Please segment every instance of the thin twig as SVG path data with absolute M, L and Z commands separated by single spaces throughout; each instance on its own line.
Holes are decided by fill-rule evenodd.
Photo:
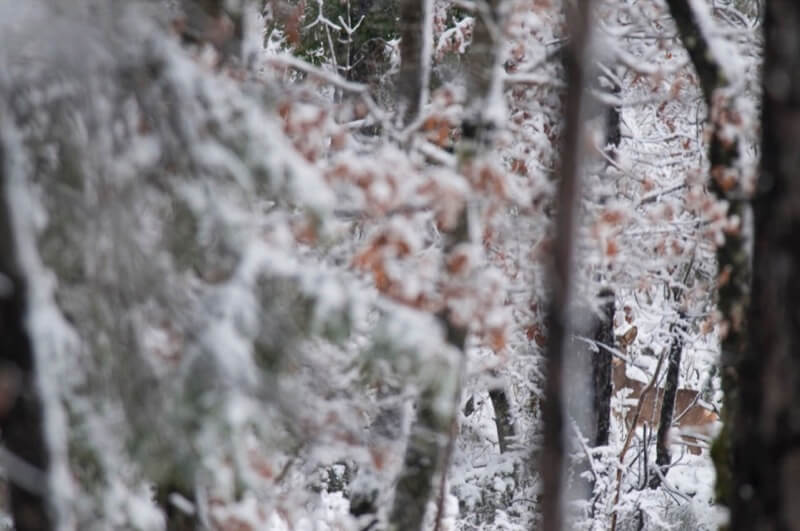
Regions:
M 617 522 L 618 514 L 617 507 L 620 497 L 622 478 L 622 470 L 625 456 L 630 446 L 642 410 L 647 396 L 655 387 L 660 371 L 661 367 L 666 356 L 666 349 L 660 356 L 656 367 L 654 373 L 649 382 L 642 391 L 637 404 L 632 424 L 628 431 L 624 444 L 619 456 L 619 463 L 617 469 L 616 480 L 617 484 L 614 502 L 614 508 L 612 516 L 611 531 L 615 531 Z
M 570 417 L 571 424 L 574 431 L 583 451 L 586 456 L 589 463 L 590 470 L 596 483 L 600 475 L 597 470 L 596 465 L 590 450 L 586 444 L 585 439 L 582 434 L 578 425 L 574 418 Z

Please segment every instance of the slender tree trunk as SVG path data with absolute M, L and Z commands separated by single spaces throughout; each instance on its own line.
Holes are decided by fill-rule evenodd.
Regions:
M 382 381 L 378 386 L 376 399 L 379 403 L 378 412 L 368 428 L 371 447 L 377 447 L 383 450 L 402 437 L 404 412 L 404 406 L 400 391 L 394 386 Z M 350 483 L 349 510 L 352 515 L 359 517 L 369 514 L 374 516 L 378 511 L 377 505 L 379 494 L 376 485 L 380 484 L 377 471 L 370 467 L 360 467 L 355 474 L 355 480 Z
M 491 0 L 487 4 L 488 12 L 479 14 L 476 18 L 472 42 L 465 61 L 466 69 L 466 84 L 472 99 L 468 105 L 467 118 L 462 125 L 462 137 L 458 150 L 459 169 L 463 172 L 471 171 L 471 165 L 492 147 L 491 125 L 485 112 L 493 84 L 498 81 L 497 77 L 495 41 L 491 37 L 485 16 L 493 23 L 497 23 L 496 2 Z M 455 444 L 457 433 L 457 417 L 461 394 L 461 379 L 465 361 L 464 352 L 467 330 L 453 326 L 445 314 L 441 314 L 440 318 L 446 327 L 448 344 L 462 352 L 455 392 L 455 401 L 448 442 L 441 460 L 440 482 L 435 523 L 437 531 L 440 525 L 444 503 L 446 478 Z M 501 451 L 505 450 L 505 442 L 509 435 L 513 435 L 513 424 L 510 418 L 507 395 L 503 389 L 494 389 L 489 393 L 497 416 L 498 438 L 503 440 Z M 450 253 L 459 243 L 469 242 L 468 213 L 466 207 L 462 212 L 458 225 L 448 236 L 448 242 L 445 248 L 445 254 Z M 395 508 L 402 509 L 395 502 Z
M 606 144 L 608 148 L 607 155 L 613 159 L 616 159 L 616 153 L 621 140 L 621 110 L 619 106 L 611 106 L 607 109 L 606 116 Z M 614 84 L 612 92 L 618 97 L 621 91 L 621 86 L 613 79 L 609 81 Z
M 389 522 L 389 530 L 394 531 L 416 531 L 422 529 L 423 522 L 428 502 L 433 492 L 433 482 L 438 469 L 442 475 L 446 475 L 446 463 L 449 459 L 448 451 L 443 452 L 445 440 L 451 441 L 454 436 L 453 427 L 459 404 L 458 399 L 453 402 L 450 415 L 442 409 L 442 402 L 454 396 L 460 397 L 460 372 L 452 367 L 446 367 L 440 377 L 431 380 L 418 397 L 416 418 L 412 426 L 401 472 L 397 487 Z M 463 354 L 467 331 L 448 324 L 447 329 L 447 343 Z
M 476 127 L 483 124 L 474 123 L 482 120 L 485 107 L 486 99 L 489 95 L 497 59 L 494 40 L 489 27 L 490 23 L 497 24 L 498 20 L 496 11 L 499 0 L 489 0 L 483 4 L 487 10 L 476 12 L 471 44 L 462 62 L 465 76 L 465 87 L 468 95 L 479 95 L 468 102 L 467 110 L 467 120 L 474 122 L 465 124 L 463 128 L 466 136 L 476 138 L 477 134 L 471 134 L 470 126 Z
M 443 506 L 445 493 L 443 488 L 457 431 L 452 424 L 457 421 L 458 408 L 461 391 L 461 367 L 441 379 L 431 382 L 429 387 L 423 390 L 418 400 L 417 418 L 413 424 L 390 517 L 390 530 L 405 531 L 415 531 L 421 528 L 437 469 L 440 473 L 439 499 L 437 505 L 440 513 Z M 404 65 L 399 75 L 398 84 L 402 95 L 407 101 L 403 120 L 408 123 L 419 107 L 409 107 L 421 90 L 420 53 L 423 48 L 420 41 L 421 15 L 425 0 L 421 3 L 410 0 L 406 0 L 401 8 L 401 56 Z M 483 128 L 474 123 L 470 127 L 464 126 L 459 159 L 460 169 L 466 169 L 480 152 L 488 146 L 489 137 L 480 133 Z M 447 333 L 447 343 L 462 354 L 462 366 L 467 330 L 451 324 L 447 314 L 442 312 L 439 318 Z M 447 242 L 444 251 L 446 255 L 459 244 L 469 240 L 467 208 L 462 211 L 457 227 L 447 234 Z M 443 398 L 443 379 L 456 378 L 454 393 L 455 397 L 451 416 L 442 415 L 437 409 L 437 402 Z M 490 82 L 486 81 L 482 92 L 470 92 L 475 95 L 476 108 L 480 109 L 487 96 Z M 478 28 L 484 25 L 480 20 L 476 20 L 476 28 L 473 38 L 473 48 L 476 44 L 481 49 L 483 40 Z M 493 71 L 491 67 L 481 72 L 471 72 L 482 78 L 490 79 Z M 492 43 L 487 40 L 490 62 L 493 63 Z M 441 442 L 445 437 L 449 443 L 443 448 Z M 468 76 L 468 85 L 477 83 Z M 483 116 L 479 114 L 476 119 L 479 124 Z
M 661 474 L 665 475 L 671 462 L 671 456 L 669 440 L 669 434 L 672 424 L 679 381 L 679 370 L 685 341 L 684 339 L 685 327 L 684 323 L 685 315 L 684 311 L 679 311 L 678 321 L 671 326 L 672 341 L 670 347 L 666 379 L 661 405 L 659 424 L 657 435 L 657 443 L 656 466 L 660 467 Z M 650 488 L 657 488 L 660 484 L 660 477 L 657 473 L 650 478 Z
M 719 503 L 730 503 L 732 494 L 731 488 L 732 456 L 730 446 L 730 439 L 738 395 L 737 359 L 744 355 L 748 342 L 748 329 L 746 318 L 750 295 L 750 259 L 743 232 L 726 233 L 725 241 L 716 251 L 719 276 L 717 291 L 717 306 L 728 328 L 721 341 L 721 371 L 724 400 L 722 411 L 723 429 L 712 446 L 712 456 L 715 463 L 717 477 L 716 496 Z M 696 70 L 709 115 L 711 134 L 708 157 L 711 170 L 709 189 L 718 199 L 728 204 L 728 215 L 742 220 L 746 219 L 749 202 L 737 179 L 739 173 L 736 164 L 739 158 L 739 145 L 723 138 L 730 100 L 716 89 L 726 89 L 728 82 L 724 77 L 718 61 L 714 56 L 689 0 L 667 0 L 668 7 L 676 23 L 679 35 Z
M 598 295 L 600 299 L 605 301 L 601 307 L 601 317 L 596 321 L 593 336 L 595 342 L 608 348 L 599 347 L 592 357 L 594 420 L 593 438 L 590 440 L 594 446 L 606 446 L 609 440 L 612 386 L 612 352 L 608 349 L 614 347 L 614 333 L 615 293 L 609 288 L 603 288 Z M 621 140 L 620 119 L 620 106 L 610 106 L 606 109 L 605 118 L 606 140 L 606 155 L 613 160 L 616 159 L 618 148 Z M 615 78 L 607 80 L 613 84 L 613 93 L 617 95 L 621 92 L 621 87 Z M 608 198 L 602 196 L 599 203 L 604 204 Z M 602 283 L 602 277 L 598 273 L 597 280 Z M 611 165 L 606 168 L 607 172 Z
M 26 324 L 28 307 L 26 279 L 19 263 L 6 175 L 7 162 L 3 147 L 0 143 L 0 383 L 0 427 L 3 444 L 10 455 L 4 464 L 10 484 L 11 511 L 16 529 L 22 531 L 41 531 L 54 528 L 47 496 L 48 486 L 46 481 L 49 459 L 43 428 L 43 408 L 36 382 L 36 365 L 32 342 Z
M 426 10 L 430 8 L 429 2 L 433 0 L 401 0 L 399 17 L 401 65 L 397 80 L 397 87 L 403 124 L 407 125 L 414 119 L 420 110 L 421 96 L 425 89 L 427 74 L 424 70 L 426 66 L 426 62 L 423 57 L 423 53 L 430 53 L 424 46 L 426 39 L 433 39 L 432 35 L 425 34 L 433 28 L 428 28 L 425 19 L 427 15 Z
M 767 3 L 765 23 L 765 63 L 763 76 L 762 139 L 761 175 L 754 202 L 755 242 L 753 265 L 752 305 L 749 316 L 751 344 L 738 361 L 739 391 L 732 440 L 733 448 L 731 530 L 800 529 L 800 360 L 800 202 L 800 152 L 796 143 L 800 132 L 800 55 L 797 44 L 800 33 L 800 4 L 792 0 L 773 0 Z
M 494 419 L 497 432 L 500 453 L 505 453 L 509 448 L 511 442 L 515 436 L 514 420 L 510 408 L 510 404 L 506 393 L 503 388 L 496 388 L 489 391 L 489 395 L 494 409 Z
M 595 420 L 594 424 L 595 428 L 592 442 L 593 446 L 606 446 L 609 441 L 612 387 L 612 355 L 610 350 L 602 346 L 592 355 L 593 389 Z M 602 316 L 597 322 L 593 340 L 612 349 L 614 347 L 613 320 L 615 308 L 614 292 L 609 289 L 605 289 L 600 292 L 600 296 L 607 300 L 602 306 Z
M 676 24 L 679 36 L 690 57 L 692 63 L 698 75 L 704 99 L 710 107 L 714 91 L 720 84 L 721 78 L 721 69 L 712 53 L 708 42 L 700 27 L 696 13 L 692 9 L 690 0 L 667 0 L 667 5 Z
M 462 127 L 467 153 L 471 150 L 469 144 L 474 145 L 476 150 L 488 150 L 490 139 L 488 138 L 492 125 L 485 113 L 494 79 L 497 58 L 494 41 L 490 32 L 488 20 L 493 24 L 498 24 L 497 11 L 497 0 L 491 0 L 486 3 L 487 11 L 476 14 L 471 45 L 464 61 L 466 87 L 468 94 L 480 95 L 471 101 L 471 105 L 468 109 L 468 115 Z M 490 390 L 489 394 L 494 410 L 499 447 L 502 454 L 508 449 L 508 442 L 515 434 L 513 421 L 506 392 L 502 385 Z
M 390 531 L 416 531 L 421 529 L 427 506 L 433 490 L 433 481 L 441 453 L 442 439 L 448 431 L 449 424 L 436 409 L 436 403 L 441 391 L 433 386 L 428 388 L 419 396 L 418 403 L 417 417 L 412 429 L 404 459 L 403 469 L 397 485 L 395 498 L 390 516 L 389 527 Z
M 566 8 L 571 38 L 563 57 L 567 86 L 565 107 L 566 121 L 561 157 L 561 176 L 557 193 L 557 208 L 553 265 L 550 273 L 552 290 L 548 318 L 548 341 L 546 353 L 547 374 L 545 384 L 545 397 L 542 410 L 544 424 L 543 445 L 539 464 L 543 487 L 542 500 L 542 529 L 559 531 L 563 526 L 562 498 L 565 449 L 565 427 L 563 379 L 563 369 L 570 338 L 571 323 L 570 308 L 577 203 L 579 197 L 582 150 L 581 133 L 585 111 L 584 92 L 586 77 L 584 68 L 586 49 L 589 37 L 590 0 L 579 0 L 576 6 Z
M 440 373 L 430 378 L 417 400 L 417 414 L 412 426 L 388 526 L 391 531 L 416 531 L 422 529 L 427 504 L 433 491 L 433 482 L 438 470 L 441 476 L 440 480 L 444 482 L 457 431 L 456 426 L 460 399 L 467 329 L 455 325 L 450 321 L 448 313 L 444 310 L 437 316 L 446 332 L 445 342 L 453 349 L 461 354 L 456 367 L 450 366 L 440 367 Z M 446 235 L 447 241 L 444 250 L 445 256 L 460 243 L 468 241 L 468 213 L 465 207 L 462 212 L 456 227 Z M 441 406 L 452 401 L 449 411 Z M 441 508 L 443 501 L 436 504 Z

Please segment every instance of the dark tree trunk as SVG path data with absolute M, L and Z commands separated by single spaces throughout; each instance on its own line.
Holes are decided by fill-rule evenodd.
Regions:
M 581 140 L 582 123 L 585 116 L 584 90 L 586 78 L 584 65 L 589 26 L 590 0 L 580 0 L 575 7 L 567 7 L 568 21 L 571 38 L 563 57 L 567 86 L 565 105 L 566 124 L 561 152 L 561 171 L 556 200 L 557 206 L 553 263 L 550 274 L 552 290 L 548 312 L 548 343 L 546 349 L 546 376 L 542 414 L 544 424 L 543 443 L 539 465 L 542 482 L 542 528 L 554 531 L 562 529 L 563 521 L 562 506 L 565 445 L 565 394 L 563 388 L 564 367 L 571 328 L 570 304 L 573 279 L 573 261 L 577 203 L 580 191 L 580 161 L 582 157 Z
M 592 359 L 594 410 L 595 414 L 593 446 L 604 446 L 608 444 L 611 409 L 610 405 L 612 393 L 612 352 L 603 346 L 614 348 L 613 320 L 615 308 L 614 292 L 609 289 L 603 289 L 599 295 L 607 301 L 601 307 L 602 313 L 601 317 L 597 322 L 593 339 L 600 345 L 597 352 L 592 355 Z
M 437 315 L 446 333 L 445 341 L 447 345 L 462 354 L 458 367 L 443 368 L 447 373 L 430 380 L 419 396 L 417 402 L 417 414 L 412 426 L 389 520 L 389 530 L 394 531 L 417 531 L 422 529 L 427 504 L 433 492 L 435 476 L 438 470 L 441 477 L 437 503 L 438 509 L 436 519 L 440 520 L 444 499 L 443 488 L 451 455 L 454 450 L 457 431 L 458 410 L 460 403 L 462 375 L 464 364 L 467 329 L 453 324 L 444 310 Z M 457 227 L 447 234 L 448 240 L 444 249 L 447 254 L 460 243 L 467 241 L 469 236 L 467 212 L 463 209 Z M 442 411 L 441 400 L 452 399 L 452 410 L 448 413 Z M 446 396 L 449 388 L 454 395 Z M 442 440 L 448 440 L 444 446 Z
M 417 531 L 421 529 L 427 505 L 433 490 L 433 481 L 441 452 L 441 439 L 449 428 L 435 409 L 438 396 L 437 390 L 431 388 L 424 391 L 419 397 L 417 415 L 404 458 L 403 469 L 396 488 L 396 493 L 390 518 L 390 529 L 394 531 L 408 530 Z
M 488 13 L 476 13 L 471 43 L 462 62 L 465 76 L 465 87 L 468 95 L 480 95 L 481 97 L 473 98 L 467 105 L 467 119 L 476 122 L 474 126 L 479 126 L 478 122 L 482 120 L 482 115 L 485 110 L 486 98 L 490 93 L 492 79 L 497 58 L 495 48 L 485 17 L 491 17 L 495 24 L 499 22 L 496 11 L 498 0 L 489 0 L 485 3 Z M 465 123 L 464 136 L 475 138 L 481 136 L 476 132 L 471 132 Z
M 733 475 L 731 513 L 731 530 L 800 529 L 800 357 L 800 186 L 800 151 L 797 144 L 800 133 L 800 49 L 797 44 L 800 33 L 800 4 L 793 0 L 773 0 L 767 3 L 765 23 L 765 61 L 763 77 L 762 140 L 761 174 L 754 202 L 755 237 L 752 300 L 750 311 L 750 345 L 738 361 L 739 395 L 732 437 Z
M 696 16 L 690 4 L 690 0 L 667 0 L 670 13 L 675 21 L 680 38 L 690 57 L 700 80 L 700 86 L 706 103 L 710 105 L 714 91 L 720 84 L 721 70 L 711 51 L 706 37 L 702 32 Z
M 504 389 L 500 388 L 495 388 L 488 393 L 494 409 L 494 419 L 497 432 L 499 449 L 501 453 L 505 453 L 509 448 L 511 442 L 515 436 L 515 430 L 512 415 L 508 398 Z
M 157 490 L 156 495 L 156 501 L 162 509 L 166 518 L 166 531 L 194 531 L 201 528 L 196 511 L 187 511 L 177 506 L 170 498 L 172 495 L 181 496 L 192 504 L 193 502 L 193 497 L 184 496 L 177 487 L 170 485 L 160 485 Z
M 614 348 L 614 329 L 615 295 L 612 289 L 604 288 L 598 293 L 600 300 L 606 301 L 601 305 L 601 314 L 595 323 L 593 338 L 598 345 L 597 352 L 592 355 L 592 369 L 594 416 L 593 438 L 589 440 L 595 446 L 604 446 L 608 444 L 609 440 L 612 387 L 612 354 L 609 349 Z M 609 106 L 605 112 L 606 140 L 606 155 L 612 159 L 616 159 L 617 150 L 621 141 L 620 118 L 620 108 L 616 106 Z M 617 79 L 607 79 L 613 86 L 612 92 L 616 95 L 620 94 L 621 88 Z M 601 204 L 606 203 L 607 197 L 600 197 Z M 603 278 L 598 274 L 598 282 Z
M 606 143 L 609 148 L 607 155 L 613 159 L 616 159 L 616 151 L 619 146 L 621 139 L 621 132 L 620 123 L 621 119 L 620 112 L 620 107 L 616 106 L 611 106 L 607 109 L 606 116 Z M 621 93 L 621 88 L 615 80 L 610 80 L 614 85 L 612 92 L 617 96 Z
M 417 531 L 422 529 L 426 508 L 434 489 L 434 479 L 438 470 L 442 474 L 441 481 L 444 482 L 450 455 L 454 449 L 454 442 L 460 393 L 460 374 L 444 375 L 433 381 L 422 391 L 417 401 L 417 414 L 412 426 L 401 472 L 398 482 L 389 522 L 389 529 L 393 531 Z M 442 414 L 440 403 L 448 386 L 444 383 L 447 378 L 457 378 L 452 415 Z M 447 343 L 463 354 L 467 330 L 447 324 Z M 444 493 L 440 491 L 438 504 L 441 510 Z M 446 439 L 448 443 L 445 448 L 441 442 Z
M 470 45 L 462 61 L 465 89 L 469 99 L 465 107 L 465 115 L 462 125 L 462 138 L 461 147 L 473 150 L 488 151 L 494 127 L 486 113 L 488 101 L 492 87 L 492 83 L 496 70 L 498 57 L 495 48 L 497 44 L 493 40 L 487 22 L 487 16 L 493 24 L 500 25 L 497 10 L 498 0 L 488 0 L 485 4 L 486 12 L 476 13 L 474 26 Z
M 717 287 L 717 305 L 727 325 L 727 332 L 721 340 L 721 372 L 724 401 L 722 410 L 723 430 L 712 445 L 712 457 L 715 463 L 717 478 L 716 495 L 718 503 L 729 504 L 733 495 L 730 489 L 733 463 L 730 446 L 730 434 L 733 429 L 733 412 L 737 409 L 738 391 L 737 359 L 742 356 L 749 342 L 746 318 L 750 295 L 750 257 L 742 231 L 725 234 L 725 242 L 716 251 L 720 282 Z M 728 202 L 728 214 L 744 221 L 750 203 L 736 178 L 739 174 L 735 164 L 739 158 L 739 143 L 726 141 L 723 137 L 727 125 L 725 121 L 729 94 L 715 99 L 715 90 L 727 87 L 728 81 L 723 78 L 718 59 L 713 56 L 711 49 L 688 0 L 667 0 L 668 7 L 676 23 L 679 35 L 697 72 L 711 124 L 711 137 L 708 154 L 711 171 L 709 189 L 718 199 Z
M 684 339 L 685 327 L 684 323 L 685 315 L 683 311 L 679 311 L 678 321 L 671 326 L 672 340 L 670 348 L 666 379 L 661 406 L 659 424 L 657 435 L 657 445 L 656 464 L 663 475 L 665 475 L 671 462 L 671 457 L 669 441 L 669 431 L 672 426 L 675 404 L 679 381 L 679 370 L 685 341 Z M 657 488 L 660 484 L 660 477 L 657 473 L 650 478 L 650 488 Z
M 488 13 L 482 13 L 476 16 L 471 45 L 464 62 L 467 91 L 470 99 L 467 105 L 467 118 L 462 125 L 462 137 L 460 143 L 458 163 L 461 171 L 466 171 L 473 162 L 491 149 L 492 144 L 491 125 L 487 121 L 484 113 L 489 96 L 496 58 L 495 48 L 496 44 L 491 38 L 484 16 L 490 16 L 497 24 L 496 0 L 488 0 Z M 446 476 L 455 446 L 458 416 L 457 409 L 461 396 L 461 379 L 465 361 L 463 355 L 460 363 L 453 414 L 450 420 L 451 427 L 447 445 L 441 457 L 440 487 L 438 495 L 435 531 L 439 529 L 443 510 Z M 510 415 L 507 397 L 503 389 L 495 389 L 490 392 L 490 398 L 495 408 L 498 437 L 503 452 L 509 436 L 513 436 L 513 422 Z M 447 234 L 447 242 L 444 249 L 446 256 L 459 244 L 469 241 L 468 214 L 466 207 L 461 214 L 457 227 Z M 438 315 L 447 332 L 447 343 L 464 355 L 467 330 L 453 325 L 444 312 Z M 394 514 L 407 513 L 406 508 L 396 500 Z M 420 91 L 424 89 L 425 78 L 420 71 L 418 75 Z M 425 0 L 418 6 L 421 14 L 426 4 Z M 425 53 L 420 45 L 419 50 Z M 424 516 L 424 506 L 421 510 Z
M 423 89 L 423 74 L 421 70 L 423 46 L 423 19 L 426 0 L 400 0 L 400 11 L 399 26 L 401 36 L 400 47 L 401 65 L 397 80 L 397 86 L 404 125 L 410 123 L 419 111 L 420 95 Z
M 43 409 L 36 382 L 36 366 L 32 342 L 26 326 L 27 304 L 27 291 L 26 280 L 20 266 L 13 228 L 13 219 L 8 198 L 8 184 L 5 173 L 7 165 L 3 146 L 0 144 L 0 379 L 3 383 L 0 395 L 0 427 L 3 444 L 12 457 L 21 461 L 17 467 L 7 466 L 10 485 L 11 511 L 16 529 L 23 531 L 40 531 L 54 528 L 46 495 L 48 488 L 46 480 L 49 458 L 43 431 Z

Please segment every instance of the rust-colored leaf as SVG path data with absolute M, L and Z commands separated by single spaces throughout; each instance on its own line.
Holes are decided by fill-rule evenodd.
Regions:
M 488 337 L 490 346 L 494 352 L 498 352 L 502 350 L 506 347 L 507 343 L 506 337 L 506 333 L 504 328 L 493 328 L 488 331 Z

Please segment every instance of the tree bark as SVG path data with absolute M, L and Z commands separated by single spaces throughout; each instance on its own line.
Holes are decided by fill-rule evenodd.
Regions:
M 721 83 L 721 70 L 719 65 L 711 52 L 709 44 L 699 25 L 697 17 L 692 8 L 689 0 L 667 0 L 670 13 L 675 21 L 681 41 L 688 53 L 698 75 L 704 99 L 710 107 L 714 91 Z
M 462 125 L 462 137 L 458 147 L 458 162 L 460 171 L 467 172 L 474 161 L 491 149 L 492 140 L 491 127 L 485 112 L 496 70 L 495 42 L 491 37 L 485 17 L 490 17 L 493 24 L 497 22 L 494 0 L 489 0 L 488 12 L 479 14 L 476 18 L 472 43 L 465 62 L 467 66 L 466 81 L 468 92 L 472 99 L 467 112 L 468 117 Z M 442 452 L 429 443 L 428 452 L 438 451 L 427 458 L 432 463 L 434 455 L 440 463 L 440 486 L 437 503 L 436 527 L 439 528 L 444 502 L 446 477 L 455 444 L 457 433 L 458 407 L 461 395 L 461 382 L 465 359 L 466 329 L 453 325 L 443 311 L 438 317 L 447 331 L 447 343 L 463 355 L 456 375 L 454 404 L 451 419 L 423 419 L 419 429 L 426 430 L 425 424 L 437 425 L 437 429 L 443 429 L 445 421 L 450 428 L 447 446 Z M 496 420 L 498 439 L 503 439 L 503 446 L 510 432 L 513 436 L 513 424 L 508 413 L 508 400 L 503 389 L 494 389 L 489 394 L 496 412 L 505 412 L 505 420 Z M 408 506 L 403 504 L 405 497 L 395 499 L 392 524 L 396 526 L 397 518 L 408 517 L 413 514 L 413 520 L 409 520 L 415 527 L 399 527 L 396 529 L 418 529 L 424 515 L 425 508 L 421 495 L 418 499 L 419 506 L 409 511 Z M 457 227 L 448 233 L 444 252 L 447 256 L 458 244 L 469 242 L 468 212 L 466 206 L 461 213 Z M 415 440 L 414 425 L 404 467 L 405 471 L 419 458 L 411 453 L 411 442 Z M 429 481 L 404 484 L 402 488 L 428 488 Z M 419 470 L 432 476 L 437 470 L 423 466 Z M 421 81 L 425 79 L 420 73 L 418 77 Z M 422 6 L 429 5 L 423 0 Z
M 477 123 L 482 120 L 490 91 L 497 59 L 494 40 L 488 25 L 498 23 L 496 9 L 498 0 L 488 0 L 484 5 L 487 10 L 475 12 L 474 25 L 471 43 L 462 62 L 465 76 L 465 87 L 468 95 L 479 95 L 481 96 L 472 100 L 467 108 L 467 119 Z M 464 124 L 464 136 L 476 138 L 480 135 L 468 129 L 470 125 L 476 127 L 482 124 Z
M 509 448 L 511 442 L 515 436 L 514 420 L 510 408 L 510 404 L 506 393 L 503 388 L 496 388 L 489 391 L 490 398 L 494 411 L 494 419 L 497 432 L 499 449 L 500 453 L 505 453 Z
M 662 474 L 666 475 L 668 467 L 671 463 L 671 456 L 669 440 L 669 430 L 671 430 L 679 381 L 679 371 L 685 340 L 684 341 L 685 326 L 684 322 L 685 314 L 682 310 L 678 312 L 678 321 L 671 326 L 672 341 L 671 341 L 666 379 L 661 406 L 659 424 L 657 435 L 657 448 L 656 463 Z M 657 473 L 650 478 L 650 488 L 657 488 L 660 484 L 660 477 Z
M 449 425 L 436 410 L 436 402 L 439 395 L 439 389 L 432 387 L 425 390 L 418 399 L 417 418 L 412 429 L 404 459 L 403 469 L 397 485 L 395 498 L 390 516 L 389 529 L 393 531 L 416 531 L 421 529 L 426 510 L 433 488 L 433 481 L 441 452 L 441 438 L 447 432 Z
M 765 23 L 765 62 L 763 75 L 762 140 L 761 173 L 754 202 L 755 240 L 753 271 L 752 305 L 749 312 L 751 344 L 738 361 L 739 391 L 732 440 L 733 448 L 731 530 L 800 529 L 800 432 L 800 281 L 797 276 L 800 266 L 800 153 L 796 145 L 800 133 L 800 55 L 797 44 L 800 31 L 800 4 L 792 0 L 774 0 L 767 3 Z
M 595 414 L 593 446 L 606 446 L 609 441 L 612 387 L 611 377 L 612 373 L 612 355 L 610 350 L 601 346 L 592 356 L 594 410 Z M 602 315 L 597 323 L 593 339 L 599 344 L 610 348 L 614 347 L 613 320 L 615 308 L 614 292 L 609 289 L 603 289 L 599 295 L 607 301 L 601 307 Z
M 598 295 L 600 299 L 605 301 L 601 306 L 601 317 L 596 321 L 593 338 L 599 347 L 592 357 L 594 420 L 594 436 L 591 440 L 593 446 L 606 446 L 609 441 L 612 387 L 612 354 L 609 348 L 613 348 L 615 340 L 614 333 L 615 293 L 609 288 L 603 288 Z M 612 160 L 616 159 L 617 151 L 621 140 L 620 119 L 620 108 L 616 106 L 609 106 L 606 110 L 605 118 L 606 138 L 606 153 Z M 621 88 L 615 79 L 608 79 L 613 85 L 613 94 L 620 94 Z M 606 197 L 601 197 L 601 203 L 605 203 Z M 599 273 L 598 280 L 602 280 Z
M 554 257 L 550 274 L 551 293 L 548 314 L 548 343 L 546 349 L 546 368 L 545 395 L 542 411 L 544 425 L 543 444 L 539 466 L 543 485 L 542 500 L 542 529 L 558 531 L 563 527 L 562 500 L 565 448 L 563 370 L 571 327 L 570 304 L 573 279 L 573 263 L 577 202 L 579 197 L 582 150 L 581 133 L 585 111 L 584 92 L 586 77 L 584 68 L 586 49 L 589 36 L 590 0 L 579 0 L 575 6 L 567 8 L 567 20 L 571 37 L 563 58 L 567 87 L 565 106 L 566 123 L 561 154 L 561 175 L 557 192 L 557 210 L 555 228 Z
M 401 37 L 400 46 L 401 65 L 397 80 L 397 87 L 400 98 L 400 109 L 402 113 L 403 124 L 408 124 L 413 120 L 419 111 L 420 103 L 420 96 L 423 91 L 423 86 L 422 59 L 424 34 L 423 29 L 423 22 L 427 0 L 400 0 L 399 28 Z
M 442 402 L 454 394 L 460 398 L 460 372 L 448 367 L 444 370 L 450 372 L 434 379 L 423 389 L 417 401 L 417 415 L 412 427 L 389 521 L 389 530 L 394 531 L 421 531 L 427 506 L 433 491 L 433 483 L 437 470 L 444 476 L 447 470 L 448 453 L 452 450 L 452 441 L 455 436 L 453 423 L 456 421 L 459 403 L 457 399 L 453 402 L 451 415 L 442 410 Z M 447 343 L 463 354 L 464 345 L 466 338 L 466 330 L 448 324 L 447 329 Z M 443 444 L 444 440 L 448 441 L 448 451 L 444 451 Z M 448 385 L 448 380 L 454 378 L 458 381 Z
M 724 243 L 717 248 L 716 254 L 720 281 L 717 287 L 717 306 L 727 326 L 721 342 L 721 372 L 724 395 L 722 413 L 723 429 L 711 447 L 717 475 L 716 496 L 719 503 L 730 504 L 732 495 L 730 480 L 733 466 L 730 440 L 738 398 L 737 360 L 745 353 L 748 343 L 747 309 L 750 303 L 750 259 L 743 233 L 739 231 L 726 234 Z M 692 9 L 689 0 L 667 0 L 668 7 L 676 23 L 679 35 L 697 72 L 710 120 L 711 136 L 708 155 L 710 168 L 709 190 L 720 200 L 728 203 L 728 215 L 744 221 L 750 202 L 735 177 L 739 174 L 736 165 L 739 158 L 739 144 L 723 139 L 728 103 L 724 97 L 716 98 L 717 89 L 726 87 L 728 82 L 724 77 L 717 58 L 713 56 L 706 37 L 702 32 L 696 15 Z
M 2 385 L 0 392 L 0 428 L 4 445 L 12 458 L 21 460 L 18 467 L 8 467 L 10 487 L 11 511 L 16 529 L 22 531 L 42 531 L 54 528 L 47 496 L 48 486 L 46 481 L 49 459 L 43 428 L 43 405 L 37 388 L 35 355 L 26 324 L 28 307 L 26 279 L 19 263 L 13 225 L 12 205 L 8 197 L 7 165 L 4 147 L 0 144 L 0 381 Z
M 607 109 L 606 116 L 606 145 L 609 148 L 606 153 L 612 160 L 616 160 L 617 150 L 621 140 L 621 110 L 619 106 L 611 106 Z M 610 80 L 614 85 L 612 93 L 618 96 L 621 91 L 620 85 L 614 80 Z
M 429 380 L 417 399 L 417 415 L 412 427 L 389 521 L 389 530 L 394 531 L 416 531 L 422 529 L 427 503 L 431 497 L 436 471 L 440 472 L 440 481 L 445 482 L 451 454 L 454 449 L 454 438 L 457 433 L 457 420 L 461 394 L 462 374 L 465 361 L 465 347 L 468 330 L 452 323 L 445 309 L 437 315 L 446 332 L 445 343 L 461 354 L 457 367 L 442 367 L 440 373 Z M 448 239 L 444 250 L 446 255 L 461 242 L 469 241 L 467 208 L 462 211 L 457 227 L 445 235 Z M 441 511 L 444 493 L 440 490 L 437 506 Z M 441 407 L 452 399 L 450 411 Z

